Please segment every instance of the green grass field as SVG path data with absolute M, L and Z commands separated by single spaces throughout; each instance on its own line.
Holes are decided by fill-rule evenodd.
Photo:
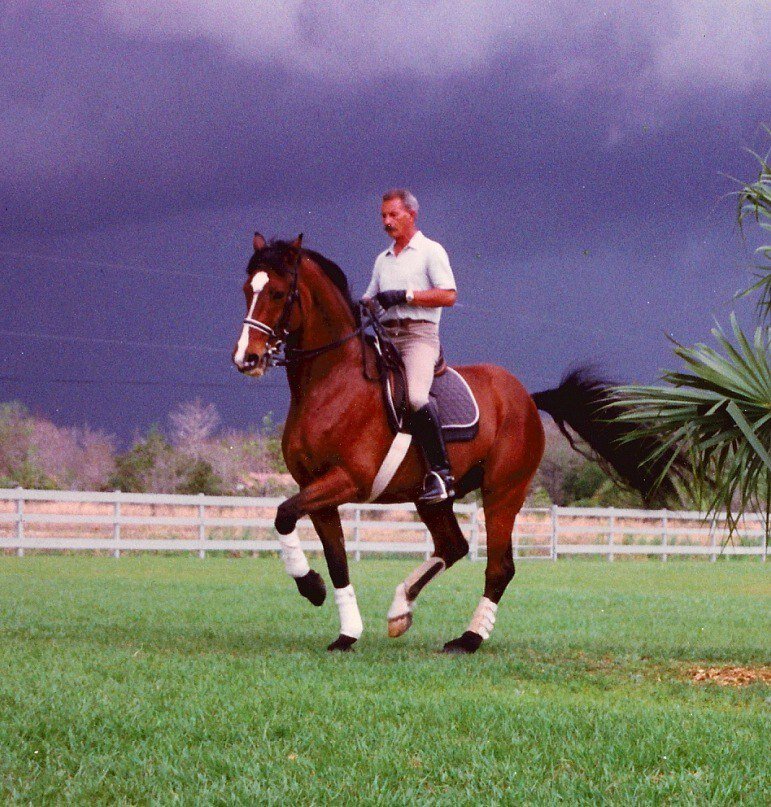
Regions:
M 768 804 L 770 790 L 768 756 L 770 688 L 757 683 L 740 689 L 692 683 L 687 671 L 696 665 L 769 664 L 771 568 L 758 562 L 522 562 L 501 607 L 494 635 L 474 657 L 447 657 L 435 651 L 463 631 L 481 594 L 483 565 L 463 562 L 430 586 L 417 607 L 413 630 L 397 641 L 385 637 L 385 616 L 394 587 L 416 561 L 368 560 L 351 565 L 366 631 L 353 654 L 330 655 L 323 648 L 337 633 L 337 615 L 331 596 L 320 610 L 301 599 L 277 560 L 143 556 L 122 558 L 58 557 L 0 557 L 0 800 L 5 803 L 398 804 Z

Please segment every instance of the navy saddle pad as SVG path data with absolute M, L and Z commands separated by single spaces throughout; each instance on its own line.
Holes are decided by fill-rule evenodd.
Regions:
M 435 377 L 429 394 L 435 401 L 439 412 L 440 420 L 445 441 L 450 442 L 471 440 L 477 435 L 479 424 L 479 408 L 473 393 L 464 378 L 452 368 L 448 367 L 446 371 L 440 375 Z
M 445 442 L 459 442 L 473 439 L 478 432 L 479 422 L 479 409 L 475 398 L 469 386 L 460 374 L 451 367 L 447 367 L 445 371 L 434 378 L 430 393 L 437 406 Z M 386 381 L 383 388 L 389 421 L 394 431 L 402 430 L 405 401 L 405 391 L 400 384 L 396 396 L 400 404 L 395 405 L 392 385 Z

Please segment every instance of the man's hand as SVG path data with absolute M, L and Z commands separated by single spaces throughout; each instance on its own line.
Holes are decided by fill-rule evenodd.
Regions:
M 404 305 L 407 303 L 406 290 L 391 290 L 379 292 L 375 297 L 376 301 L 381 305 L 384 310 L 398 305 Z

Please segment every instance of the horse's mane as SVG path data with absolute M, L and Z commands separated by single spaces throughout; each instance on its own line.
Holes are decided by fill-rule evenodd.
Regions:
M 247 267 L 247 274 L 251 276 L 260 266 L 266 264 L 282 275 L 286 274 L 286 262 L 294 253 L 295 247 L 288 241 L 274 239 L 261 249 L 254 252 Z M 357 323 L 360 324 L 360 313 L 358 305 L 353 300 L 346 275 L 338 265 L 318 252 L 304 248 L 302 252 L 313 260 L 338 290 L 349 307 Z

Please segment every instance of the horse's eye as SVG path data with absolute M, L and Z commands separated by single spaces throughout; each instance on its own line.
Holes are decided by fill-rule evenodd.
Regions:
M 284 292 L 280 291 L 272 291 L 270 295 L 272 300 L 278 300 L 282 299 L 285 295 Z

